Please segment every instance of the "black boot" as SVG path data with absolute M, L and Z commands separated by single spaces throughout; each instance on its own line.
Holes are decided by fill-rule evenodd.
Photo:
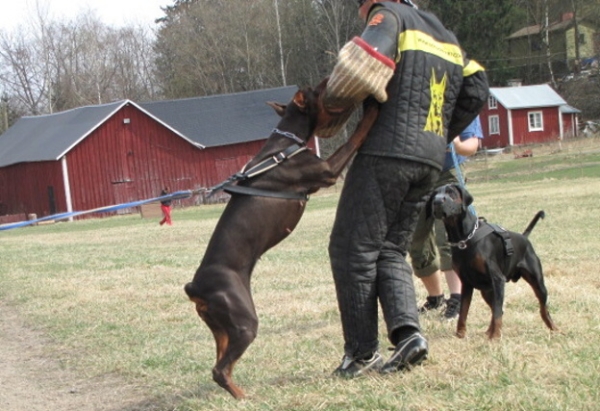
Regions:
M 443 307 L 445 301 L 443 293 L 442 295 L 436 296 L 427 296 L 426 301 L 419 309 L 419 314 L 424 314 L 432 310 L 436 310 Z

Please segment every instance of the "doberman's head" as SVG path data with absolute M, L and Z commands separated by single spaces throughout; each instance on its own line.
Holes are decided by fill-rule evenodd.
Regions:
M 430 196 L 426 206 L 426 211 L 428 218 L 432 213 L 435 218 L 443 220 L 452 217 L 457 217 L 464 216 L 467 212 L 469 206 L 473 203 L 473 198 L 469 192 L 461 186 L 456 184 L 448 184 L 435 189 Z
M 267 102 L 276 112 L 282 119 L 280 123 L 280 128 L 284 128 L 287 131 L 293 132 L 299 137 L 307 141 L 311 138 L 318 124 L 326 120 L 323 118 L 322 107 L 319 103 L 319 96 L 326 86 L 327 79 L 325 79 L 314 89 L 310 87 L 306 87 L 298 90 L 289 104 L 284 104 L 273 102 Z
M 318 86 L 313 89 L 309 87 L 298 90 L 289 104 L 284 104 L 272 102 L 267 103 L 282 117 L 282 121 L 288 128 L 290 122 L 285 122 L 286 118 L 295 119 L 296 122 L 301 119 L 306 120 L 301 122 L 306 126 L 304 130 L 296 132 L 307 141 L 315 134 L 322 139 L 332 138 L 339 132 L 355 110 L 355 106 L 337 110 L 326 109 L 321 98 L 321 94 L 325 91 L 329 78 L 324 78 Z

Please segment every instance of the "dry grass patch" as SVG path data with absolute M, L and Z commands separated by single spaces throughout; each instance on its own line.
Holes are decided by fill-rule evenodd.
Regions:
M 479 214 L 514 231 L 522 231 L 537 210 L 544 209 L 548 217 L 537 225 L 530 237 L 546 271 L 551 313 L 562 332 L 552 334 L 542 323 L 533 291 L 523 282 L 507 284 L 503 339 L 491 344 L 483 335 L 492 314 L 479 295 L 475 294 L 468 323 L 468 338 L 460 340 L 453 336 L 455 325 L 432 315 L 422 318 L 423 330 L 430 342 L 431 354 L 426 364 L 408 373 L 384 377 L 376 376 L 348 381 L 329 376 L 341 359 L 343 345 L 335 296 L 326 249 L 340 188 L 324 191 L 310 200 L 305 216 L 292 236 L 260 259 L 254 273 L 253 288 L 260 321 L 259 334 L 236 367 L 236 381 L 249 393 L 249 399 L 237 402 L 210 380 L 215 352 L 213 339 L 207 327 L 200 321 L 182 289 L 196 269 L 223 206 L 206 206 L 174 211 L 174 227 L 159 227 L 155 221 L 128 216 L 27 228 L 0 233 L 0 301 L 15 308 L 29 325 L 45 333 L 51 342 L 46 351 L 70 371 L 91 377 L 112 373 L 144 389 L 153 408 L 163 410 L 437 410 L 594 410 L 599 402 L 600 364 L 597 348 L 600 344 L 600 281 L 598 277 L 600 221 L 597 217 L 600 178 L 574 177 L 566 165 L 561 177 L 545 178 L 546 170 L 508 158 L 489 158 L 484 171 L 489 178 L 476 178 L 469 184 Z M 596 156 L 581 150 L 571 168 L 595 167 Z M 496 164 L 512 163 L 509 174 L 528 178 L 492 178 Z M 381 320 L 381 347 L 387 356 L 388 345 Z M 419 300 L 425 299 L 425 289 L 418 283 Z M 478 162 L 469 164 L 477 174 Z M 549 150 L 547 156 L 560 155 Z

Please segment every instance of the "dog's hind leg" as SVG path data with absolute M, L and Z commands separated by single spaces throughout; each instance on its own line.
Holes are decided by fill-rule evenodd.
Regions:
M 219 358 L 215 366 L 212 371 L 213 375 L 213 380 L 220 386 L 229 392 L 235 399 L 241 399 L 245 397 L 243 390 L 233 382 L 232 374 L 235 364 L 245 351 L 254 339 L 256 335 L 257 326 L 244 329 L 229 330 L 229 332 L 226 336 L 228 343 L 221 347 L 217 344 L 220 349 Z
M 258 320 L 251 297 L 243 292 L 236 295 L 222 293 L 216 293 L 211 299 L 211 304 L 207 306 L 207 310 L 203 312 L 202 317 L 213 333 L 217 346 L 217 361 L 212 371 L 213 379 L 217 384 L 226 390 L 237 400 L 245 397 L 244 391 L 234 383 L 232 376 L 234 366 L 255 338 L 257 334 Z
M 544 283 L 542 269 L 539 259 L 535 255 L 532 257 L 528 257 L 527 260 L 528 268 L 520 267 L 520 272 L 522 277 L 532 288 L 539 302 L 540 308 L 540 314 L 545 324 L 550 330 L 557 331 L 558 329 L 551 317 L 547 305 L 548 293 Z
M 202 293 L 194 283 L 188 283 L 185 288 L 187 294 L 196 305 L 196 311 L 211 331 L 216 343 L 216 363 L 212 371 L 213 379 L 217 384 L 226 390 L 236 399 L 244 398 L 244 391 L 233 382 L 232 375 L 234 365 L 254 339 L 257 333 L 258 321 L 251 296 L 247 293 L 242 292 L 237 294 L 223 292 L 211 293 L 209 297 L 199 297 Z

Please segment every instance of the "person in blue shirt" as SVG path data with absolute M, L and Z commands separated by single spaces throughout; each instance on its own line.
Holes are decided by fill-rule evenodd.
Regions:
M 445 307 L 443 314 L 445 318 L 451 319 L 457 318 L 460 310 L 461 282 L 458 276 L 452 269 L 452 263 L 451 248 L 448 243 L 443 222 L 432 217 L 426 218 L 424 210 L 420 215 L 409 252 L 414 273 L 423 283 L 428 293 L 426 301 L 418 311 L 423 314 L 433 310 Z M 461 182 L 459 176 L 464 179 L 464 163 L 468 157 L 476 153 L 479 146 L 479 139 L 484 138 L 479 117 L 478 115 L 462 133 L 453 140 L 455 156 L 452 155 L 451 146 L 448 147 L 443 168 L 435 188 L 448 184 L 464 184 L 464 180 Z M 445 299 L 442 282 L 442 271 L 445 276 L 450 295 L 449 299 Z M 460 175 L 456 169 L 454 156 L 460 170 Z

